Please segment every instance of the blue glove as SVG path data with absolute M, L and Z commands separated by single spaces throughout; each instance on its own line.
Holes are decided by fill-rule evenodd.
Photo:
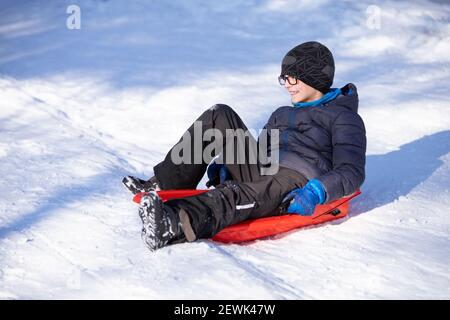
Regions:
M 287 210 L 288 213 L 293 213 L 298 214 L 304 216 L 308 216 L 312 215 L 317 204 L 323 204 L 326 198 L 326 193 L 324 187 L 320 181 L 316 179 L 312 179 L 302 188 L 297 188 L 292 191 L 283 199 L 282 203 L 291 202 Z
M 230 175 L 227 169 L 224 164 L 218 164 L 214 161 L 208 166 L 207 170 L 207 174 L 209 181 L 207 181 L 206 185 L 209 189 L 210 186 L 215 186 L 223 183 L 227 180 L 231 179 Z

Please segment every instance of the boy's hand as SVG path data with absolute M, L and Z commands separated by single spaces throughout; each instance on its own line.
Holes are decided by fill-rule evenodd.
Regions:
M 227 169 L 224 164 L 218 164 L 215 162 L 213 162 L 208 166 L 207 171 L 207 175 L 209 180 L 207 181 L 206 185 L 209 189 L 209 187 L 218 185 L 223 183 L 230 178 L 229 173 Z
M 317 204 L 323 203 L 325 199 L 325 191 L 323 186 L 318 179 L 311 180 L 302 188 L 295 189 L 288 194 L 283 200 L 282 203 L 290 202 L 289 206 L 287 209 L 287 213 L 293 213 L 298 214 L 304 216 L 308 216 L 312 215 Z

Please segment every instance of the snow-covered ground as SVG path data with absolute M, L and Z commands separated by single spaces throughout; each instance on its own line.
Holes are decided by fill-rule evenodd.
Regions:
M 311 0 L 154 1 L 84 0 L 74 1 L 28 1 L 2 0 L 0 10 L 0 299 L 78 298 L 201 299 L 305 299 L 450 298 L 450 49 L 450 5 L 445 1 L 352 1 Z M 185 129 L 204 110 L 217 102 L 231 105 L 251 128 L 259 129 L 275 108 L 289 104 L 289 95 L 277 83 L 280 60 L 291 47 L 308 40 L 318 40 L 330 47 L 336 57 L 336 87 L 353 81 L 360 90 L 360 113 L 366 124 L 368 141 L 367 176 L 361 195 L 353 202 L 350 217 L 324 226 L 299 230 L 276 238 L 243 245 L 223 245 L 206 240 L 173 246 L 150 254 L 141 242 L 137 207 L 119 181 L 128 173 L 146 178 Z M 81 7 L 81 30 L 66 29 L 67 5 L 76 4 Z

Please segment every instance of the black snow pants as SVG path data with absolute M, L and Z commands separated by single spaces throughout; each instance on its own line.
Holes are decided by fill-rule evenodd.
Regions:
M 249 219 L 283 214 L 280 209 L 281 201 L 287 193 L 296 188 L 302 187 L 307 183 L 307 179 L 300 173 L 289 168 L 279 167 L 278 172 L 272 175 L 262 175 L 260 171 L 260 164 L 248 161 L 237 161 L 236 157 L 233 163 L 224 163 L 231 176 L 230 180 L 203 194 L 180 199 L 171 200 L 166 202 L 167 205 L 177 209 L 183 209 L 188 215 L 195 239 L 211 237 L 227 226 Z M 169 152 L 163 161 L 154 167 L 154 173 L 159 182 L 161 189 L 165 190 L 174 189 L 195 189 L 205 173 L 208 165 L 205 161 L 195 163 L 193 152 L 190 163 L 183 163 L 177 164 L 173 163 L 171 155 L 174 146 Z M 204 112 L 197 120 L 201 125 L 202 133 L 209 129 L 217 129 L 226 137 L 226 129 L 241 129 L 247 132 L 247 128 L 239 116 L 231 107 L 221 104 L 217 104 Z M 247 134 L 248 138 L 245 142 L 247 149 L 253 137 Z M 221 156 L 226 159 L 225 153 L 227 149 L 224 142 Z M 193 138 L 194 132 L 194 124 L 187 131 Z M 202 152 L 209 142 L 204 142 L 201 149 L 195 152 Z M 181 139 L 177 144 L 181 143 Z

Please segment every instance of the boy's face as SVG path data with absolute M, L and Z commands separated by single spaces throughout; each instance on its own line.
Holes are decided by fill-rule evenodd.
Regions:
M 302 102 L 307 102 L 316 100 L 320 99 L 323 95 L 321 92 L 306 84 L 297 78 L 296 84 L 292 85 L 287 81 L 285 81 L 285 87 L 291 95 L 291 99 L 293 103 Z M 295 80 L 290 82 L 295 84 Z

